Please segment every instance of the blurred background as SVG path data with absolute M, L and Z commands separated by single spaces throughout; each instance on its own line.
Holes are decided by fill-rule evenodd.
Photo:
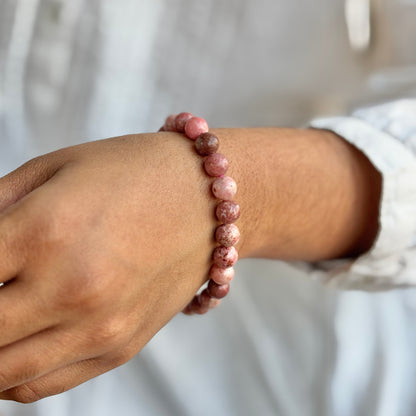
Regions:
M 5 174 L 31 157 L 82 141 L 157 130 L 168 114 L 188 111 L 205 117 L 212 127 L 305 126 L 313 117 L 346 114 L 356 107 L 416 95 L 416 0 L 227 0 L 0 0 L 0 174 Z M 333 291 L 325 288 L 300 271 L 276 261 L 244 260 L 239 263 L 231 294 L 221 307 L 201 318 L 178 316 L 162 330 L 132 362 L 62 395 L 28 406 L 0 403 L 0 416 L 35 415 L 184 415 L 375 415 L 392 416 L 416 414 L 416 400 L 412 387 L 416 382 L 416 330 L 416 293 L 414 289 L 374 294 Z

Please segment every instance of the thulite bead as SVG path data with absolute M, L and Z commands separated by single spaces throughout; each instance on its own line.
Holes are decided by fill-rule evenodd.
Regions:
M 240 235 L 238 228 L 232 223 L 240 217 L 240 206 L 232 200 L 237 192 L 237 185 L 231 177 L 224 177 L 229 167 L 228 161 L 224 155 L 217 153 L 219 146 L 219 141 L 217 137 L 210 133 L 207 122 L 203 119 L 184 112 L 177 115 L 172 115 L 167 118 L 164 125 L 159 131 L 168 131 L 184 133 L 190 139 L 195 141 L 195 148 L 197 153 L 202 156 L 207 156 L 204 163 L 205 172 L 210 176 L 217 178 L 212 185 L 212 192 L 215 197 L 222 200 L 216 209 L 216 216 L 223 224 L 217 228 L 215 235 L 220 246 L 213 251 L 213 263 L 210 270 L 210 280 L 207 287 L 200 294 L 195 296 L 189 304 L 184 308 L 183 313 L 188 314 L 204 314 L 219 304 L 221 298 L 225 297 L 230 289 L 230 283 L 234 276 L 234 265 L 238 259 L 238 253 L 234 246 L 238 242 Z
M 188 306 L 189 310 L 191 314 L 195 313 L 201 315 L 207 313 L 209 310 L 209 306 L 207 305 L 202 305 L 200 295 L 196 295 Z
M 176 115 L 171 115 L 169 116 L 168 116 L 165 122 L 164 127 L 165 131 L 172 131 L 170 132 L 176 131 Z
M 212 297 L 207 289 L 204 289 L 197 297 L 200 307 L 201 308 L 195 308 L 195 312 L 201 314 L 205 313 L 209 309 L 215 308 L 219 303 L 219 298 L 215 298 L 215 299 Z
M 212 192 L 215 197 L 220 199 L 229 201 L 233 199 L 237 191 L 237 186 L 235 181 L 231 177 L 226 176 L 216 179 L 212 185 Z
M 220 226 L 216 229 L 215 236 L 217 242 L 222 246 L 229 247 L 233 246 L 238 243 L 240 237 L 240 233 L 238 227 L 234 224 L 225 224 Z
M 186 112 L 184 112 L 177 115 L 175 121 L 176 126 L 176 130 L 181 133 L 184 133 L 185 129 L 185 125 L 187 121 L 194 117 L 193 114 Z
M 229 224 L 235 222 L 240 216 L 240 208 L 238 204 L 232 201 L 223 201 L 218 205 L 216 209 L 216 213 L 217 219 L 221 222 L 225 224 Z
M 216 266 L 223 268 L 227 268 L 231 267 L 235 264 L 238 259 L 238 255 L 237 250 L 233 247 L 218 247 L 214 250 L 213 255 L 213 261 Z
M 219 285 L 223 285 L 229 283 L 230 283 L 234 276 L 235 272 L 233 267 L 225 268 L 221 268 L 216 265 L 213 265 L 210 270 L 210 278 L 214 281 Z
M 214 153 L 206 158 L 204 165 L 205 170 L 208 175 L 214 177 L 218 177 L 223 175 L 228 171 L 229 163 L 225 156 L 220 153 Z
M 185 127 L 185 133 L 188 138 L 192 140 L 196 140 L 201 134 L 208 132 L 209 128 L 207 122 L 203 119 L 199 117 L 193 117 L 186 122 Z
M 198 154 L 202 156 L 207 156 L 211 154 L 213 154 L 218 150 L 219 146 L 219 142 L 218 137 L 211 133 L 203 133 L 196 139 L 195 143 L 195 147 Z
M 199 302 L 202 307 L 209 307 L 210 302 L 212 297 L 209 294 L 205 289 L 204 291 L 202 291 L 198 297 Z
M 213 298 L 217 299 L 221 299 L 225 297 L 229 292 L 230 288 L 230 286 L 228 283 L 223 285 L 219 285 L 212 280 L 210 280 L 207 289 L 209 295 Z

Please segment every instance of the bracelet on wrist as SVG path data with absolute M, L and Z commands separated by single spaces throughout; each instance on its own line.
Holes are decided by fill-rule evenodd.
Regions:
M 229 166 L 229 162 L 225 156 L 217 152 L 219 148 L 219 140 L 217 136 L 209 132 L 208 123 L 202 118 L 194 116 L 190 113 L 184 112 L 177 115 L 170 115 L 166 120 L 164 126 L 158 131 L 167 131 L 183 133 L 188 138 L 195 141 L 195 151 L 204 158 L 204 169 L 208 176 L 216 178 L 211 184 L 212 195 L 220 201 L 217 206 L 215 212 L 219 224 L 215 231 L 215 239 L 218 245 L 213 252 L 212 259 L 213 263 L 209 271 L 209 279 L 207 287 L 200 293 L 196 295 L 182 312 L 186 314 L 203 314 L 216 307 L 222 298 L 226 296 L 230 289 L 230 283 L 234 276 L 234 265 L 238 259 L 238 253 L 234 246 L 238 243 L 240 236 L 239 228 L 233 223 L 240 217 L 240 206 L 233 199 L 237 191 L 237 186 L 233 178 L 225 175 Z

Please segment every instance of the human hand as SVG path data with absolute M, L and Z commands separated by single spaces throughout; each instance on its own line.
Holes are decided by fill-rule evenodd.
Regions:
M 207 276 L 214 246 L 215 200 L 210 193 L 210 179 L 204 174 L 200 158 L 192 153 L 193 143 L 174 133 L 160 133 L 105 140 L 65 149 L 36 159 L 0 180 L 0 281 L 7 283 L 0 290 L 0 398 L 28 402 L 62 392 L 128 361 L 151 339 L 153 335 L 190 301 Z M 364 155 L 336 135 L 323 130 L 271 129 L 222 129 L 214 132 L 221 138 L 221 152 L 231 157 L 230 173 L 239 186 L 237 199 L 244 213 L 237 223 L 242 233 L 238 248 L 240 257 L 266 257 L 284 260 L 302 260 L 313 261 L 360 254 L 371 246 L 377 232 L 381 177 Z
M 214 240 L 213 199 L 210 195 L 209 180 L 202 171 L 200 157 L 192 153 L 193 143 L 176 134 L 162 133 L 150 135 L 132 136 L 90 143 L 65 149 L 37 158 L 0 180 L 0 282 L 6 283 L 0 290 L 0 398 L 28 402 L 62 392 L 128 361 L 146 344 L 153 335 L 187 304 L 207 277 Z

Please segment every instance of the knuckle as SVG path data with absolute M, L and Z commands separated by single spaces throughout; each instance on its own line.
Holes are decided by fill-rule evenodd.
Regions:
M 83 316 L 91 314 L 100 310 L 108 309 L 109 304 L 113 298 L 113 291 L 108 289 L 110 278 L 108 272 L 96 262 L 85 260 L 76 265 L 70 272 L 70 275 L 60 283 L 59 294 L 55 297 L 56 301 L 55 309 L 72 312 L 76 311 Z
M 104 284 L 105 277 L 93 276 L 84 274 L 79 282 L 74 283 L 73 291 L 75 291 L 70 297 L 76 304 L 77 309 L 84 314 L 91 313 L 104 308 L 109 301 L 108 295 L 104 289 L 105 282 Z
M 52 201 L 50 205 L 46 207 L 42 200 L 42 203 L 37 206 L 32 206 L 32 212 L 35 212 L 35 224 L 32 225 L 38 239 L 38 243 L 49 248 L 54 247 L 55 249 L 59 249 L 64 246 L 69 237 L 69 233 L 73 228 L 67 226 L 63 210 L 56 201 Z
M 125 324 L 121 319 L 117 318 L 111 318 L 100 324 L 95 327 L 94 331 L 90 334 L 89 341 L 90 345 L 99 345 L 105 351 L 110 351 L 118 348 L 122 346 L 125 342 L 126 337 L 125 334 Z
M 46 198 L 39 198 L 31 201 L 30 210 L 30 230 L 38 248 L 43 248 L 56 253 L 68 248 L 79 238 L 79 216 L 74 215 L 74 206 L 65 198 L 57 194 Z
M 42 399 L 47 396 L 36 390 L 38 389 L 34 385 L 30 386 L 28 384 L 24 384 L 13 388 L 8 391 L 8 395 L 11 400 L 22 403 L 27 404 L 33 403 Z

